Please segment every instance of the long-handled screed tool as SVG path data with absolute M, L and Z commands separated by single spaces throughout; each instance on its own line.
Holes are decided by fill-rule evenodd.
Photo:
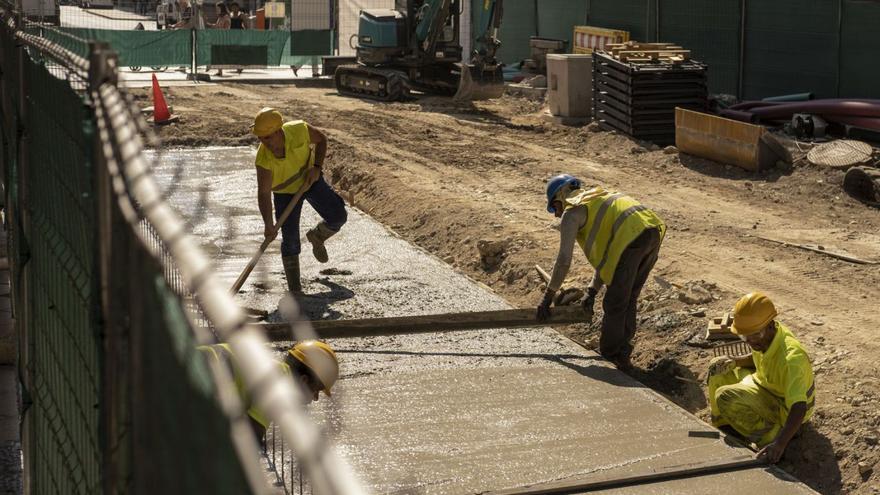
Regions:
M 229 291 L 233 294 L 237 294 L 257 264 L 262 255 L 274 238 L 268 239 L 263 240 L 259 248 L 237 279 Z M 313 183 L 304 183 L 276 221 L 274 228 L 277 233 L 288 217 L 299 202 L 306 191 L 310 188 Z

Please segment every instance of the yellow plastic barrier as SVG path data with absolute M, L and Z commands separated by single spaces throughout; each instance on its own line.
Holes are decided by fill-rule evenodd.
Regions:
M 591 53 L 596 49 L 600 49 L 604 50 L 606 45 L 614 43 L 623 43 L 629 41 L 630 35 L 628 31 L 616 30 L 590 26 L 575 26 L 573 37 L 573 53 L 587 54 Z

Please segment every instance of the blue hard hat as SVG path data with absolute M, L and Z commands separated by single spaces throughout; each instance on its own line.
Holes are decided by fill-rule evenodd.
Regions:
M 581 184 L 579 179 L 567 174 L 564 174 L 553 177 L 548 181 L 546 190 L 547 198 L 547 211 L 554 214 L 554 210 L 552 204 L 554 198 L 558 192 L 563 186 L 568 185 L 573 189 L 580 188 Z

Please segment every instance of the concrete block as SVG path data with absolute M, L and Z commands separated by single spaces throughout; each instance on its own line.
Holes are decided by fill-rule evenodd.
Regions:
M 732 325 L 733 319 L 730 313 L 725 313 L 724 315 L 711 319 L 707 327 L 706 340 L 732 340 L 740 338 L 732 333 L 730 329 Z
M 556 116 L 585 118 L 590 116 L 592 112 L 592 54 L 547 54 L 547 67 L 548 89 L 547 95 L 549 108 L 552 115 Z

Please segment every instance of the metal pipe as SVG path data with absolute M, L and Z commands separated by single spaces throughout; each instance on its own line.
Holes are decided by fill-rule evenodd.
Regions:
M 740 4 L 741 8 L 740 31 L 739 61 L 737 91 L 737 97 L 741 99 L 744 97 L 744 82 L 745 60 L 745 41 L 747 17 L 747 0 L 741 0 Z
M 660 28 L 661 24 L 660 20 L 661 6 L 661 0 L 656 0 L 655 21 L 655 42 L 657 42 L 661 39 L 660 34 Z
M 837 49 L 836 86 L 836 96 L 840 97 L 841 83 L 841 70 L 842 48 L 842 33 L 843 25 L 842 21 L 843 13 L 843 0 L 838 0 L 838 12 L 837 35 L 837 42 L 838 44 Z

